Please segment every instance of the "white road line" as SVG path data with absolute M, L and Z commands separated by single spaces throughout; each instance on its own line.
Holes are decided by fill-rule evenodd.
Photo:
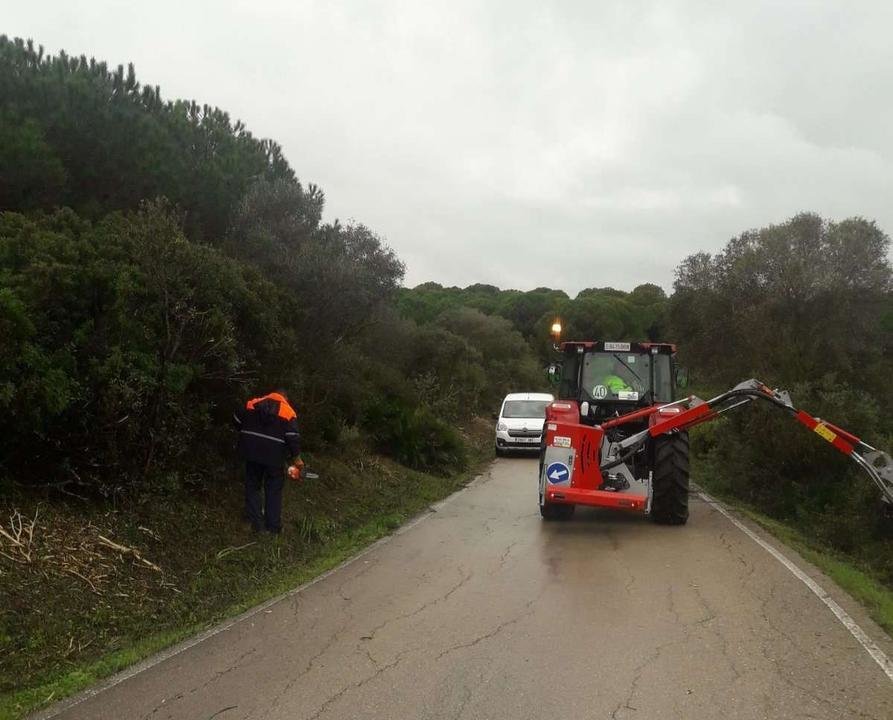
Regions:
M 191 638 L 153 655 L 77 694 L 29 716 L 30 720 L 49 720 L 95 696 L 100 694 L 135 676 L 152 668 L 231 628 L 238 624 L 255 616 L 275 605 L 300 593 L 354 563 L 395 538 L 400 536 L 434 515 L 468 489 L 478 484 L 490 472 L 488 471 L 477 476 L 470 482 L 442 500 L 431 505 L 418 516 L 403 525 L 390 534 L 381 538 L 341 563 L 299 586 L 266 601 L 229 620 L 196 635 Z
M 728 519 L 733 524 L 776 559 L 811 590 L 831 611 L 876 662 L 891 681 L 893 681 L 893 663 L 883 651 L 864 631 L 842 607 L 816 582 L 779 551 L 760 537 L 731 514 L 722 504 L 705 493 L 699 492 L 699 497 Z

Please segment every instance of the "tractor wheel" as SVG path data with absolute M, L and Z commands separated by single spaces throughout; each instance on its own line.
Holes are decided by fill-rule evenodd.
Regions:
M 566 504 L 547 503 L 540 505 L 540 512 L 543 519 L 549 521 L 562 521 L 569 520 L 574 514 L 576 505 Z
M 539 481 L 538 496 L 540 513 L 543 519 L 548 521 L 561 520 L 569 520 L 573 515 L 575 511 L 575 505 L 547 503 L 544 496 L 546 487 L 544 473 L 545 451 L 544 443 L 541 447 L 539 465 Z
M 680 432 L 675 434 L 656 438 L 653 445 L 653 461 L 651 517 L 655 523 L 671 525 L 683 525 L 687 522 L 689 514 L 688 502 L 689 490 L 689 438 L 687 432 Z

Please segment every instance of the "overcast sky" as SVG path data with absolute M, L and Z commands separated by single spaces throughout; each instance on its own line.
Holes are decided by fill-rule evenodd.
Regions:
M 545 285 L 569 290 L 608 285 L 628 290 L 645 281 L 671 288 L 675 264 L 691 251 L 715 251 L 740 230 L 782 221 L 800 210 L 813 210 L 833 220 L 858 214 L 876 220 L 888 234 L 893 228 L 893 7 L 889 0 L 842 2 L 595 1 L 484 1 L 305 2 L 300 0 L 249 0 L 220 2 L 77 0 L 30 2 L 0 0 L 0 32 L 33 39 L 49 50 L 91 55 L 113 64 L 134 62 L 140 82 L 160 85 L 165 98 L 184 97 L 220 106 L 245 122 L 254 134 L 279 141 L 301 181 L 320 184 L 327 196 L 326 219 L 357 219 L 379 232 L 407 263 L 407 286 L 426 281 L 463 285 L 480 282 L 524 289 Z

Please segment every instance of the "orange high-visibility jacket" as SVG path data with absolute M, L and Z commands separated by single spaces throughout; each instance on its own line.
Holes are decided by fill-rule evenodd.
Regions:
M 239 439 L 238 448 L 240 456 L 245 460 L 271 466 L 280 466 L 285 462 L 298 455 L 300 451 L 300 437 L 297 424 L 297 414 L 285 397 L 278 393 L 271 394 L 249 400 L 244 407 L 236 411 L 233 416 L 234 422 L 239 431 Z

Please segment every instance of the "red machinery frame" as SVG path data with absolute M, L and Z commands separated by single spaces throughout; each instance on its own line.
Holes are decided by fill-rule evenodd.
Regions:
M 540 471 L 540 487 L 541 503 L 603 507 L 646 513 L 650 511 L 652 492 L 650 479 L 634 481 L 623 491 L 603 489 L 612 471 L 633 478 L 626 463 L 651 439 L 683 431 L 757 399 L 762 400 L 794 416 L 797 421 L 855 461 L 873 480 L 889 507 L 893 506 L 893 464 L 889 455 L 871 446 L 851 433 L 794 407 L 787 391 L 774 390 L 757 380 L 751 379 L 712 399 L 705 401 L 693 395 L 678 401 L 649 407 L 608 420 L 601 425 L 580 424 L 580 405 L 574 401 L 555 401 L 548 407 L 545 426 L 543 462 Z M 606 429 L 648 419 L 648 427 L 618 442 L 606 441 Z

